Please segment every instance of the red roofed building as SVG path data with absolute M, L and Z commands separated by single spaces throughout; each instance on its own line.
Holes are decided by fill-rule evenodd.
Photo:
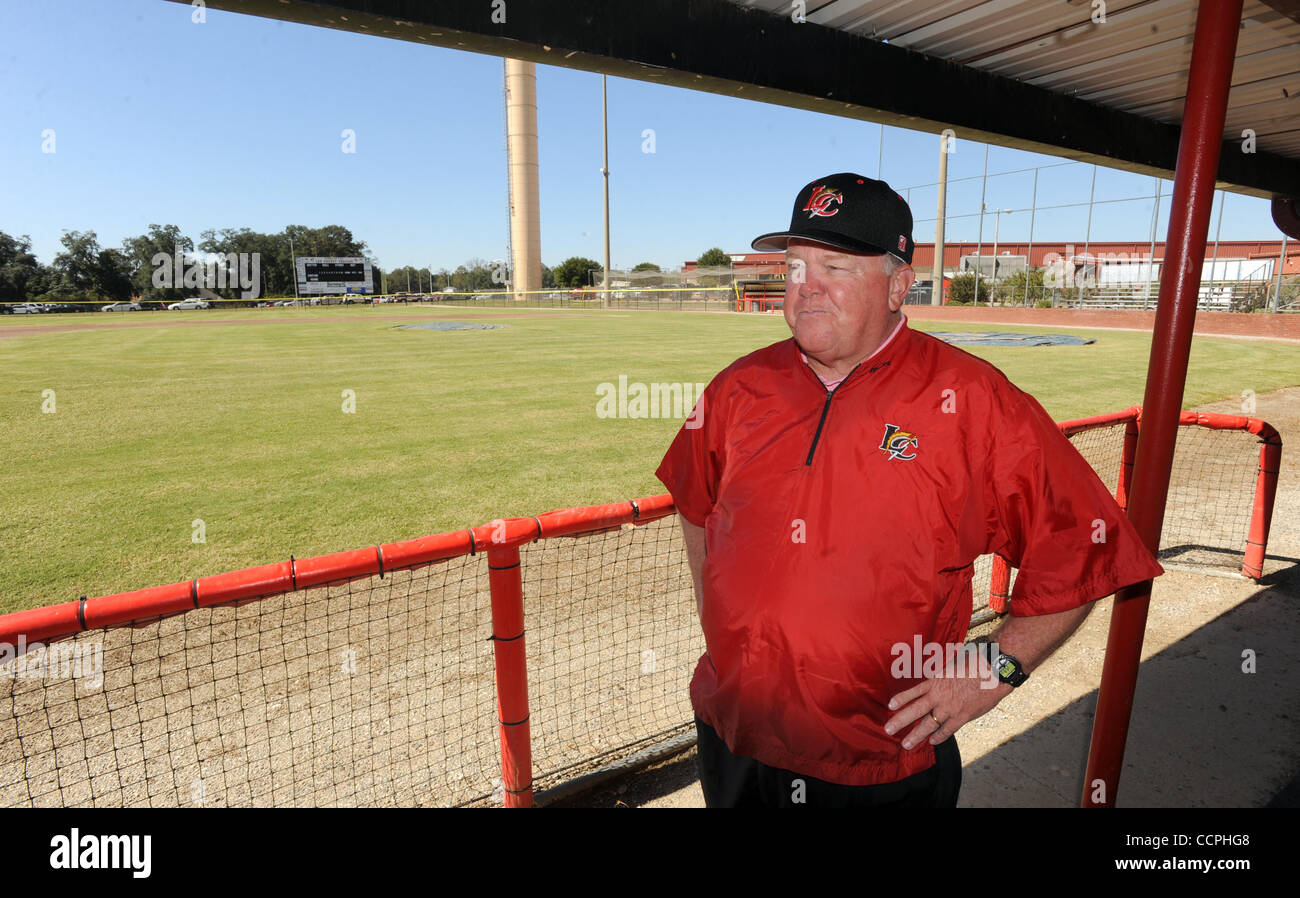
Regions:
M 1066 269 L 1077 283 L 1128 283 L 1158 279 L 1165 248 L 1163 242 L 1137 241 L 1097 241 L 1085 243 L 1067 242 L 999 242 L 996 247 L 998 260 L 1005 260 L 998 268 L 1003 277 L 1025 267 Z M 1204 280 L 1266 282 L 1276 278 L 1283 241 L 1224 240 L 1207 244 L 1203 272 Z M 783 301 L 786 274 L 785 253 L 730 253 L 737 292 L 737 311 L 778 311 Z M 946 277 L 975 269 L 977 256 L 988 260 L 982 266 L 985 278 L 993 269 L 993 243 L 947 242 L 944 248 L 944 270 Z M 932 280 L 935 244 L 917 243 L 912 264 L 920 283 Z M 1283 278 L 1300 274 L 1300 245 L 1289 244 L 1282 267 Z M 682 265 L 684 275 L 698 268 L 693 260 Z M 1150 265 L 1153 247 L 1155 266 Z

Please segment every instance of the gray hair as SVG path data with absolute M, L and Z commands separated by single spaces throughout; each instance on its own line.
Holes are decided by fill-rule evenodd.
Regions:
M 883 255 L 883 262 L 882 266 L 885 274 L 891 277 L 898 270 L 908 264 L 899 258 L 889 253 Z

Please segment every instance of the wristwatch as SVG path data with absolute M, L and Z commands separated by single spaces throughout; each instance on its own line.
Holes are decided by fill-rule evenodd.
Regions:
M 987 636 L 977 638 L 974 642 L 980 646 L 979 650 L 985 659 L 990 663 L 1000 682 L 1008 684 L 1014 688 L 1023 684 L 1029 677 L 1019 660 L 1008 654 L 999 652 L 996 658 L 992 657 L 992 644 Z

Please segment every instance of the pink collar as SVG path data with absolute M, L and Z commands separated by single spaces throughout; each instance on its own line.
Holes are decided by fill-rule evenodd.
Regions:
M 877 348 L 873 353 L 866 358 L 863 362 L 869 361 L 881 352 L 895 338 L 906 322 L 907 318 L 905 313 L 900 321 L 889 335 Z M 819 378 L 828 390 L 833 390 L 846 378 L 847 374 L 829 380 L 818 373 Z M 800 350 L 800 356 L 804 363 L 808 364 L 808 357 Z

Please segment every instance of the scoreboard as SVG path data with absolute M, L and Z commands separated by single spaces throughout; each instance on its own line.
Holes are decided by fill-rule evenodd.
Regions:
M 372 264 L 361 257 L 298 257 L 296 261 L 296 274 L 299 295 L 328 295 L 348 293 L 374 293 Z

